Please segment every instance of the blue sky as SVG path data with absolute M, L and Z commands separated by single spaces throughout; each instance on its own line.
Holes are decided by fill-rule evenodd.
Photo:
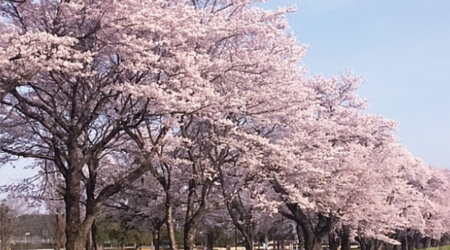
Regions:
M 347 68 L 366 79 L 359 92 L 369 100 L 369 112 L 379 114 L 398 122 L 398 136 L 411 152 L 429 164 L 450 169 L 450 1 L 446 0 L 376 0 L 272 0 L 264 5 L 270 8 L 281 6 L 297 5 L 298 11 L 288 16 L 289 22 L 300 41 L 309 45 L 308 53 L 303 62 L 311 72 L 328 76 L 335 75 Z M 33 171 L 3 167 L 0 171 L 0 184 L 4 184 L 30 175 Z
M 370 103 L 368 112 L 382 115 L 398 122 L 398 138 L 415 155 L 429 164 L 450 169 L 450 0 L 398 0 L 394 1 L 376 0 L 274 0 L 264 4 L 268 7 L 297 5 L 298 11 L 287 16 L 295 34 L 301 42 L 309 45 L 308 52 L 302 63 L 313 73 L 329 76 L 335 75 L 348 69 L 361 76 L 365 80 L 359 91 L 360 95 L 366 97 Z

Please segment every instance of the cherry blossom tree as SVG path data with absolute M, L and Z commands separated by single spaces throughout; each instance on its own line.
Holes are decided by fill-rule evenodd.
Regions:
M 42 175 L 55 177 L 52 188 L 64 199 L 67 249 L 84 249 L 88 244 L 92 226 L 107 202 L 126 208 L 128 212 L 148 217 L 156 233 L 166 223 L 172 249 L 177 249 L 174 233 L 176 228 L 174 215 L 183 214 L 184 248 L 192 250 L 199 227 L 217 211 L 227 210 L 234 224 L 244 236 L 247 248 L 252 249 L 254 231 L 277 211 L 294 222 L 303 235 L 305 250 L 319 249 L 321 239 L 340 225 L 347 238 L 352 231 L 359 239 L 398 243 L 390 238 L 396 231 L 413 230 L 436 239 L 447 231 L 446 193 L 448 182 L 439 171 L 431 170 L 398 145 L 393 133 L 396 124 L 381 117 L 364 113 L 365 101 L 354 94 L 362 79 L 349 74 L 328 78 L 320 76 L 308 77 L 305 69 L 297 64 L 306 51 L 289 32 L 285 15 L 291 9 L 266 10 L 256 7 L 253 0 L 123 0 L 119 1 L 63 0 L 18 1 L 1 0 L 0 9 L 4 17 L 0 22 L 0 149 L 1 163 L 11 162 L 20 157 L 33 159 L 33 165 L 42 169 Z
M 189 176 L 185 185 L 186 191 L 185 248 L 192 248 L 196 229 L 207 212 L 224 205 L 224 200 L 217 199 L 218 195 L 211 195 L 217 191 L 218 172 L 220 168 L 230 168 L 234 163 L 241 172 L 241 165 L 250 168 L 259 165 L 261 150 L 252 144 L 269 144 L 261 134 L 270 127 L 282 123 L 279 118 L 283 116 L 275 111 L 283 110 L 283 114 L 291 107 L 286 102 L 287 92 L 294 92 L 298 98 L 307 94 L 299 83 L 302 73 L 295 64 L 303 52 L 303 48 L 297 46 L 295 40 L 285 34 L 286 23 L 282 17 L 285 12 L 283 10 L 272 12 L 249 7 L 250 1 L 234 2 L 198 2 L 186 9 L 186 5 L 173 5 L 173 12 L 183 12 L 177 16 L 186 15 L 186 10 L 202 17 L 201 26 L 191 20 L 168 20 L 172 22 L 182 22 L 193 26 L 171 25 L 183 29 L 183 41 L 179 42 L 172 31 L 162 36 L 170 43 L 180 44 L 171 48 L 172 58 L 166 58 L 155 67 L 166 70 L 158 76 L 156 84 L 128 85 L 126 91 L 134 96 L 160 98 L 163 94 L 165 114 L 160 125 L 167 130 L 167 140 L 163 138 L 166 155 L 161 157 L 158 165 L 166 169 L 165 171 L 152 171 L 158 175 L 179 169 L 179 173 Z M 152 144 L 151 132 L 141 132 L 139 125 L 136 130 L 130 129 L 129 134 L 135 141 L 138 148 L 148 154 L 148 145 Z M 138 11 L 144 7 L 137 3 L 126 7 Z M 197 30 L 186 34 L 186 29 Z M 170 63 L 180 66 L 175 69 Z M 264 96 L 260 94 L 262 88 L 265 92 Z M 157 21 L 166 19 L 155 17 Z
M 110 87 L 125 80 L 127 74 L 118 69 L 119 63 L 110 49 L 103 46 L 113 41 L 99 38 L 106 33 L 100 34 L 101 12 L 99 6 L 91 2 L 27 1 L 2 1 L 2 9 L 7 15 L 7 21 L 1 23 L 9 31 L 2 34 L 2 47 L 1 51 L 2 65 L 2 90 L 5 94 L 2 101 L 2 129 L 0 148 L 6 156 L 5 161 L 11 160 L 13 156 L 26 157 L 51 162 L 64 179 L 65 184 L 63 195 L 65 202 L 67 249 L 84 249 L 86 238 L 92 224 L 106 199 L 146 171 L 146 164 L 129 164 L 128 171 L 124 176 L 110 176 L 109 180 L 103 180 L 104 187 L 99 191 L 97 183 L 103 173 L 108 173 L 106 165 L 112 166 L 106 160 L 111 153 L 110 149 L 119 144 L 124 130 L 141 123 L 149 101 L 133 100 Z M 82 203 L 86 204 L 84 209 L 80 208 Z M 112 163 L 117 167 L 121 164 Z M 81 216 L 83 210 L 85 215 Z
M 398 230 L 407 227 L 411 224 L 410 221 L 414 221 L 418 228 L 424 222 L 421 214 L 418 209 L 423 201 L 424 197 L 414 189 L 402 175 L 402 169 L 406 167 L 412 168 L 421 163 L 415 160 L 401 145 L 395 143 L 385 145 L 377 150 L 373 156 L 368 169 L 364 174 L 366 175 L 365 188 L 354 194 L 352 201 L 348 202 L 351 207 L 355 207 L 355 212 L 351 214 L 349 210 L 347 215 L 344 219 L 347 225 L 355 231 L 356 239 L 367 246 L 385 243 L 397 245 L 400 244 L 391 236 Z
M 312 78 L 309 82 L 309 86 L 315 91 L 318 105 L 314 114 L 315 119 L 308 124 L 303 123 L 286 136 L 290 142 L 289 149 L 299 157 L 297 166 L 285 165 L 274 175 L 273 186 L 286 206 L 281 208 L 282 214 L 298 223 L 304 235 L 306 249 L 320 248 L 320 239 L 332 231 L 338 221 L 342 220 L 342 216 L 347 213 L 349 202 L 353 202 L 352 196 L 355 191 L 371 190 L 372 186 L 366 188 L 362 183 L 367 180 L 360 175 L 369 167 L 369 160 L 371 155 L 376 153 L 377 148 L 392 141 L 392 135 L 393 123 L 380 117 L 362 113 L 365 101 L 356 96 L 354 92 L 361 81 L 358 77 L 345 74 L 340 77 L 328 79 L 321 77 Z M 299 131 L 302 136 L 295 136 Z M 292 177 L 303 176 L 300 178 Z
M 270 100 L 282 104 L 276 91 L 280 84 L 289 85 L 298 77 L 296 63 L 303 52 L 294 39 L 285 34 L 286 22 L 283 18 L 284 11 L 266 11 L 250 6 L 251 1 L 215 1 L 210 3 L 201 1 L 57 1 L 2 1 L 2 10 L 7 18 L 2 22 L 1 51 L 1 76 L 2 118 L 1 150 L 9 161 L 14 156 L 51 162 L 64 179 L 63 197 L 65 202 L 67 249 L 79 249 L 84 247 L 91 226 L 106 200 L 152 168 L 152 162 L 161 144 L 174 139 L 178 126 L 174 123 L 182 117 L 191 114 L 224 126 L 231 123 L 229 117 L 244 113 L 255 114 L 267 112 Z M 128 138 L 133 137 L 131 131 L 147 121 L 151 124 L 154 140 L 143 147 L 145 157 L 135 160 L 135 154 L 126 151 Z M 263 85 L 269 95 L 256 95 Z

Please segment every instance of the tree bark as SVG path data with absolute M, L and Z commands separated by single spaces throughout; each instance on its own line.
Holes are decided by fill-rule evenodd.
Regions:
M 206 207 L 207 191 L 211 184 L 212 183 L 204 183 L 202 186 L 202 190 L 200 199 L 200 203 L 196 209 L 194 207 L 194 200 L 196 189 L 198 184 L 194 178 L 189 181 L 189 188 L 185 220 L 184 229 L 184 250 L 190 249 L 188 250 L 193 249 L 195 242 L 195 238 L 198 227 L 203 217 L 206 212 Z
M 424 245 L 423 248 L 430 248 L 431 244 L 431 238 L 429 237 L 425 237 L 424 241 Z
M 306 229 L 303 229 L 305 242 L 305 250 L 320 250 L 322 249 L 320 239 L 317 239 L 312 230 L 308 229 L 304 228 Z
M 317 224 L 314 226 L 309 214 L 304 212 L 296 203 L 291 203 L 286 201 L 285 204 L 288 209 L 289 209 L 290 213 L 285 212 L 281 210 L 281 214 L 287 218 L 292 220 L 296 222 L 301 228 L 304 236 L 304 246 L 305 250 L 314 250 L 321 249 L 321 238 L 327 235 L 332 230 L 335 223 L 336 223 L 337 219 L 332 216 L 326 216 L 320 213 L 316 213 L 312 216 L 317 216 Z M 288 193 L 276 180 L 272 180 L 272 186 L 274 191 L 282 195 L 288 195 Z
M 375 250 L 377 250 L 382 249 L 383 243 L 383 242 L 379 240 L 375 240 L 374 238 L 373 243 Z
M 299 208 L 297 204 L 287 203 L 286 205 L 291 213 L 289 214 L 282 212 L 282 215 L 290 219 L 295 221 L 300 227 L 303 233 L 304 245 L 305 250 L 316 250 L 321 249 L 321 238 L 326 235 L 331 231 L 333 223 L 332 219 L 319 214 L 318 215 L 318 219 L 319 221 L 315 229 L 310 220 L 303 211 Z
M 438 247 L 440 242 L 439 240 L 433 239 L 431 241 L 431 247 Z
M 240 232 L 244 238 L 244 246 L 246 250 L 252 250 L 254 247 L 254 225 L 252 221 L 251 212 L 247 211 L 239 197 L 239 196 L 231 201 L 227 202 L 227 209 L 234 225 Z
M 373 250 L 375 249 L 375 245 L 373 240 L 361 237 L 357 237 L 356 239 L 360 244 L 360 249 L 363 250 Z
M 97 232 L 97 227 L 95 221 L 94 221 L 91 228 L 91 234 L 93 246 L 94 250 L 98 250 L 98 246 L 96 238 Z
M 153 231 L 153 240 L 154 250 L 159 250 L 160 248 L 160 233 L 161 235 L 160 229 L 157 229 Z
M 86 210 L 84 219 L 81 218 L 81 210 L 80 206 L 81 202 L 81 171 L 73 171 L 66 179 L 66 189 L 63 195 L 66 207 L 66 224 L 65 228 L 66 236 L 66 250 L 84 250 L 88 241 L 89 234 L 95 219 L 95 206 L 99 205 L 89 201 L 86 205 Z
M 300 226 L 297 222 L 296 224 L 296 230 L 298 241 L 298 249 L 302 249 L 304 243 L 303 240 L 303 234 Z
M 194 219 L 195 220 L 190 220 L 189 222 L 185 223 L 184 234 L 184 249 L 187 250 L 193 249 L 195 242 L 196 231 L 198 222 Z
M 206 246 L 207 250 L 213 250 L 214 244 L 215 244 L 215 240 L 216 236 L 215 231 L 214 229 L 211 229 L 207 231 L 206 240 Z
M 175 236 L 175 228 L 173 218 L 173 208 L 169 197 L 167 202 L 166 200 L 166 221 L 168 232 L 169 241 L 170 247 L 172 250 L 178 250 Z
M 340 244 L 340 242 L 339 238 L 335 232 L 330 232 L 328 236 L 328 240 L 329 248 L 331 250 L 337 250 Z
M 268 250 L 269 248 L 269 240 L 268 233 L 266 230 L 264 233 L 264 250 Z
M 93 238 L 92 227 L 90 231 L 88 234 L 86 244 L 86 250 L 94 250 L 94 245 Z
M 254 249 L 254 245 L 253 240 L 245 239 L 245 240 L 244 245 L 246 250 L 252 250 Z M 245 236 L 243 237 L 245 238 Z
M 341 245 L 341 250 L 350 250 L 350 230 L 349 226 L 345 225 L 343 225 L 340 233 Z
M 360 246 L 360 249 L 363 250 L 367 250 L 367 246 L 364 239 L 360 237 L 356 237 L 356 242 L 357 240 Z
M 81 173 L 77 171 L 74 171 L 68 175 L 66 179 L 66 189 L 64 193 L 64 197 L 66 212 L 66 225 L 65 229 L 66 235 L 66 250 L 84 250 L 86 245 L 87 237 L 87 232 L 83 232 L 82 226 L 81 215 L 80 203 L 81 179 Z

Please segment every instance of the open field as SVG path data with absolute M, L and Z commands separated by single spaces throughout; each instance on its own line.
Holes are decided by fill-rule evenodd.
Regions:
M 435 247 L 423 249 L 426 250 L 450 250 L 450 245 L 445 245 L 447 246 Z

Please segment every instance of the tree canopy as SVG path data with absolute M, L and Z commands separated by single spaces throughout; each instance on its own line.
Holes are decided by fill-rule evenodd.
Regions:
M 411 232 L 437 240 L 449 231 L 450 219 L 448 207 L 449 171 L 431 168 L 410 154 L 395 138 L 395 122 L 365 112 L 366 101 L 355 94 L 362 79 L 348 72 L 332 78 L 310 75 L 300 63 L 306 50 L 290 32 L 285 16 L 291 9 L 265 10 L 258 7 L 250 0 L 103 0 L 49 0 L 31 1 L 0 0 L 0 8 L 3 16 L 0 27 L 0 159 L 3 164 L 21 158 L 31 158 L 40 175 L 32 189 L 39 189 L 41 198 L 65 217 L 66 249 L 83 249 L 89 244 L 96 218 L 108 208 L 115 207 L 118 212 L 143 217 L 155 232 L 166 226 L 172 250 L 178 248 L 174 231 L 183 227 L 184 249 L 192 249 L 201 226 L 224 222 L 217 219 L 228 213 L 229 221 L 243 234 L 246 248 L 252 249 L 256 231 L 269 231 L 270 222 L 285 217 L 294 223 L 306 250 L 319 249 L 322 238 L 336 233 L 344 243 L 351 236 L 365 246 L 379 242 L 397 245 Z

